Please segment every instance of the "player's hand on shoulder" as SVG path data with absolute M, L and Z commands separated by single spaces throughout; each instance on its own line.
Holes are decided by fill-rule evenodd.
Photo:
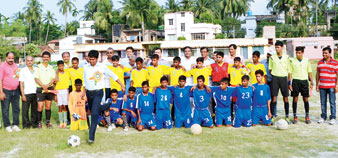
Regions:
M 194 91 L 197 87 L 196 85 L 192 87 L 191 87 L 190 91 Z

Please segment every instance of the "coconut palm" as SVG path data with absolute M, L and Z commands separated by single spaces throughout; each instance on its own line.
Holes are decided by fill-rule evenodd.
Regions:
M 26 21 L 29 23 L 29 43 L 31 43 L 31 41 L 33 25 L 33 23 L 35 27 L 36 26 L 40 23 L 41 19 L 42 9 L 43 5 L 37 0 L 29 0 L 26 7 L 24 7 L 24 12 Z
M 121 15 L 126 18 L 126 23 L 130 25 L 131 27 L 135 27 L 140 26 L 141 24 L 143 40 L 144 39 L 144 35 L 145 25 L 148 24 L 157 24 L 158 20 L 157 15 L 155 11 L 159 8 L 158 4 L 153 0 L 124 0 L 122 1 L 123 9 Z
M 46 11 L 48 12 L 44 15 L 43 20 L 43 22 L 47 23 L 47 30 L 45 40 L 45 44 L 47 44 L 49 30 L 50 24 L 55 24 L 55 20 L 56 22 L 57 20 L 58 19 L 54 18 L 54 14 L 49 11 Z
M 167 0 L 166 5 L 166 9 L 170 12 L 175 12 L 179 11 L 180 8 L 178 2 L 175 0 Z
M 72 12 L 73 8 L 75 8 L 75 5 L 73 1 L 76 1 L 74 0 L 59 0 L 57 4 L 59 7 L 60 5 L 60 11 L 64 16 L 65 14 L 65 33 L 64 31 L 65 38 L 67 35 L 67 18 L 69 13 Z

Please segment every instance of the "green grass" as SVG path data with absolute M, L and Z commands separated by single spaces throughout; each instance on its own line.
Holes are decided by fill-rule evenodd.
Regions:
M 88 135 L 88 131 L 72 131 L 56 128 L 58 119 L 57 112 L 57 107 L 53 103 L 52 110 L 52 123 L 55 128 L 51 130 L 44 128 L 40 130 L 36 129 L 23 130 L 20 132 L 7 133 L 3 128 L 0 131 L 0 157 L 338 157 L 338 125 L 316 124 L 320 114 L 319 94 L 313 90 L 313 97 L 310 98 L 310 117 L 313 123 L 307 126 L 304 122 L 304 110 L 302 101 L 298 103 L 298 111 L 299 123 L 295 125 L 290 125 L 288 130 L 276 130 L 275 127 L 260 126 L 247 128 L 242 127 L 238 129 L 231 127 L 224 127 L 211 129 L 207 128 L 203 128 L 202 134 L 197 136 L 191 135 L 190 130 L 185 128 L 177 129 L 154 131 L 147 131 L 139 132 L 133 129 L 125 132 L 120 128 L 115 129 L 109 133 L 106 129 L 101 127 L 97 130 L 95 144 L 91 145 L 87 145 Z M 80 146 L 76 148 L 69 147 L 66 143 L 69 136 L 74 134 L 80 136 L 82 142 Z M 280 96 L 278 102 L 278 114 L 281 119 L 284 113 L 283 103 Z M 290 105 L 290 113 L 293 112 Z M 288 98 L 290 103 L 292 98 Z

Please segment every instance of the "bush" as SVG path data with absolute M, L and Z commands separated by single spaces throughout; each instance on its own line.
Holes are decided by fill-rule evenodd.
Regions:
M 218 39 L 225 39 L 225 34 L 223 33 L 219 33 L 221 34 L 216 34 L 215 38 Z
M 183 36 L 179 37 L 178 36 L 178 40 L 185 40 L 187 39 Z

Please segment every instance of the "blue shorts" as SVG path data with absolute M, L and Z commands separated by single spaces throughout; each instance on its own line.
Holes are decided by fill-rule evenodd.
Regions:
M 213 125 L 213 120 L 212 120 L 210 111 L 207 109 L 199 110 L 195 108 L 194 110 L 193 119 L 193 123 L 191 124 L 197 124 L 202 125 L 208 127 L 214 126 Z
M 110 118 L 113 123 L 117 123 L 117 119 L 122 118 L 121 115 L 117 114 L 112 114 L 111 113 Z
M 261 122 L 266 125 L 271 123 L 271 119 L 268 116 L 268 107 L 266 106 L 262 107 L 253 107 L 252 118 L 252 124 L 255 125 L 259 124 L 259 121 L 263 121 Z
M 172 127 L 172 120 L 171 116 L 170 109 L 166 109 L 162 110 L 160 109 L 156 109 L 156 128 L 157 130 L 160 129 L 164 128 L 169 129 L 173 128 Z
M 122 114 L 123 112 L 126 116 L 128 123 L 130 123 L 132 126 L 136 126 L 137 118 L 137 116 L 135 117 L 134 118 L 130 112 L 123 111 Z
M 231 108 L 229 107 L 227 108 L 223 108 L 225 109 L 221 111 L 224 111 L 222 112 L 219 110 L 216 109 L 215 112 L 215 124 L 218 125 L 223 125 L 223 124 L 227 125 L 231 125 Z
M 153 114 L 141 114 L 141 123 L 140 121 L 139 125 L 143 125 L 145 128 L 149 129 L 150 127 L 154 127 L 156 126 L 155 121 Z
M 101 120 L 105 120 L 103 116 L 99 114 L 98 117 L 98 124 L 100 124 Z
M 251 109 L 246 109 L 236 108 L 235 117 L 233 123 L 234 127 L 238 127 L 237 128 L 242 126 L 242 125 L 246 127 L 251 127 L 252 125 L 252 113 Z
M 175 127 L 177 128 L 181 128 L 184 124 L 184 127 L 189 128 L 191 127 L 192 123 L 192 119 L 191 114 L 187 114 L 182 116 L 178 115 L 175 115 Z

